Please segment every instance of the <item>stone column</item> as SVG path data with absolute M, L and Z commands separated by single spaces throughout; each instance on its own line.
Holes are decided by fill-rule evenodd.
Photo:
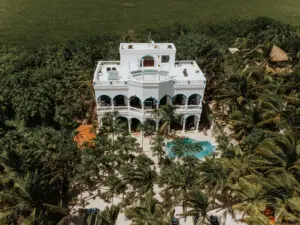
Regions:
M 199 105 L 201 103 L 200 99 L 201 101 L 201 97 L 202 96 L 198 95 L 197 94 L 196 99 L 197 104 L 199 101 Z
M 99 126 L 102 127 L 103 126 L 103 122 L 102 117 L 100 117 L 99 122 Z
M 128 98 L 124 96 L 124 100 L 125 106 L 127 105 L 128 107 Z
M 183 134 L 185 133 L 186 119 L 184 116 L 182 131 L 182 135 Z
M 110 102 L 112 103 L 111 106 L 112 111 L 114 111 L 115 101 L 113 100 Z
M 159 121 L 156 121 L 156 132 L 158 132 L 159 126 Z
M 128 132 L 131 133 L 131 119 L 128 119 Z
M 172 97 L 171 96 L 169 97 L 168 95 L 168 102 L 169 100 L 168 104 L 170 105 L 174 105 L 172 103 Z
M 196 128 L 195 132 L 198 132 L 199 128 L 199 125 L 200 121 L 199 117 L 195 117 L 196 121 Z
M 188 98 L 186 98 L 185 103 L 185 109 L 189 108 L 188 107 Z

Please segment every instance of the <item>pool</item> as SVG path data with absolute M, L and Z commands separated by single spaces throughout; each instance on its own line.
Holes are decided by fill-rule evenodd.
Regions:
M 184 139 L 179 139 L 175 141 L 167 142 L 166 148 L 166 152 L 170 158 L 174 159 L 174 158 L 178 157 L 193 156 L 199 159 L 203 159 L 205 157 L 210 155 L 214 152 L 215 148 L 209 141 L 198 141 L 193 139 L 187 138 L 182 138 Z M 179 143 L 183 145 L 181 146 L 186 146 L 186 149 L 183 149 L 179 156 L 174 151 L 176 151 L 176 149 L 173 151 L 174 147 L 176 143 Z M 192 150 L 188 149 L 190 148 L 194 148 Z

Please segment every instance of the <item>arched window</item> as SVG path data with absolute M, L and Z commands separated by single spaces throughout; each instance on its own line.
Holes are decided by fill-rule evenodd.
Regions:
M 147 56 L 142 57 L 140 61 L 140 67 L 154 67 L 154 57 L 153 57 L 149 55 L 145 55 Z

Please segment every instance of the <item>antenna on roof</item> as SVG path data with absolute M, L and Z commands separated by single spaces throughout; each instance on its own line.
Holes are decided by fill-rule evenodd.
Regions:
M 148 37 L 148 42 L 152 44 L 156 43 L 151 39 L 151 32 L 149 32 Z

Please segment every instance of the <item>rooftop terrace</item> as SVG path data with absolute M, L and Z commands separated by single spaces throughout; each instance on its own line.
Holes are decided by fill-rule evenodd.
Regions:
M 94 82 L 99 83 L 105 83 L 111 81 L 128 81 L 147 82 L 151 82 L 155 83 L 157 82 L 170 80 L 179 81 L 186 81 L 187 84 L 189 80 L 190 81 L 197 81 L 200 83 L 205 83 L 206 80 L 202 72 L 195 61 L 176 61 L 174 67 L 170 67 L 169 70 L 162 70 L 155 68 L 139 68 L 131 71 L 127 64 L 121 65 L 119 61 L 100 61 L 97 66 L 94 76 Z
M 128 50 L 126 49 L 135 50 L 172 50 L 176 51 L 176 49 L 173 43 L 156 43 L 152 42 L 154 43 L 121 43 L 120 46 L 120 51 L 123 50 Z

